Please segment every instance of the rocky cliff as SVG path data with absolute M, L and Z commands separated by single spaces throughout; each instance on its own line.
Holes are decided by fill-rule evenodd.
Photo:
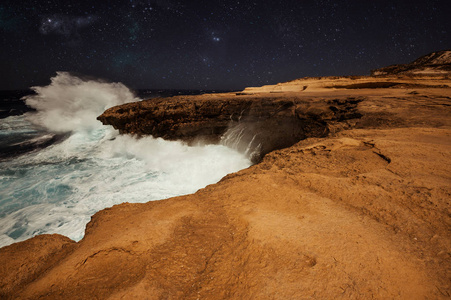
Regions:
M 445 50 L 443 51 L 433 52 L 429 54 L 425 55 L 410 63 L 406 64 L 399 64 L 386 67 L 370 71 L 373 76 L 379 75 L 408 74 L 414 75 L 419 74 L 427 75 L 428 74 L 432 75 L 441 74 L 451 74 L 451 50 Z
M 208 142 L 217 143 L 221 141 L 225 144 L 233 147 L 242 152 L 248 152 L 254 161 L 259 161 L 263 155 L 271 151 L 289 146 L 304 138 L 326 136 L 329 132 L 329 127 L 333 124 L 360 117 L 356 109 L 359 99 L 351 97 L 342 99 L 310 99 L 302 98 L 297 95 L 285 95 L 281 97 L 269 95 L 252 96 L 246 95 L 224 94 L 225 95 L 183 96 L 169 98 L 155 99 L 113 107 L 97 118 L 106 125 L 111 125 L 123 133 L 142 135 L 151 135 L 171 140 L 181 140 L 189 142 Z
M 182 140 L 188 142 L 223 143 L 249 155 L 256 163 L 267 153 L 290 146 L 300 140 L 310 137 L 324 137 L 337 128 L 350 128 L 350 124 L 360 124 L 365 121 L 366 126 L 379 120 L 370 113 L 364 115 L 358 108 L 360 102 L 364 100 L 368 90 L 381 89 L 386 93 L 386 88 L 448 88 L 450 81 L 444 77 L 413 78 L 405 77 L 384 77 L 379 78 L 363 77 L 341 77 L 307 78 L 260 88 L 246 88 L 244 92 L 195 96 L 178 96 L 170 98 L 159 98 L 112 107 L 97 118 L 105 125 L 111 125 L 122 133 L 138 135 L 149 135 L 171 140 Z M 350 94 L 347 90 L 362 90 L 363 91 Z M 374 96 L 380 94 L 376 92 L 369 95 Z M 391 115 L 394 111 L 384 113 Z
M 245 139 L 240 131 L 247 132 L 245 145 L 253 135 L 262 144 L 275 135 L 260 151 L 260 163 L 224 178 L 219 182 L 190 195 L 142 204 L 125 203 L 96 213 L 87 226 L 85 238 L 77 243 L 57 235 L 44 235 L 0 249 L 0 298 L 5 299 L 381 299 L 449 299 L 451 292 L 451 160 L 451 81 L 446 77 L 387 77 L 308 78 L 268 87 L 247 89 L 242 93 L 159 99 L 123 105 L 106 111 L 99 119 L 120 129 L 122 133 L 149 134 L 170 139 L 180 138 L 192 142 L 199 137 L 210 142 Z

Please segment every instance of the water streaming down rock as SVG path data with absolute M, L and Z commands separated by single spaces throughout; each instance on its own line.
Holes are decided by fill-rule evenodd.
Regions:
M 241 153 L 242 153 L 252 161 L 255 162 L 261 158 L 262 154 L 262 146 L 261 133 L 256 132 L 251 129 L 255 126 L 247 123 L 238 123 L 234 124 L 232 123 L 231 127 L 225 132 L 221 138 L 221 144 L 228 147 L 236 150 Z

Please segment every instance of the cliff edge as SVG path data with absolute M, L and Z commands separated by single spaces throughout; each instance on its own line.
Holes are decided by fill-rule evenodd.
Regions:
M 411 126 L 413 123 L 395 115 L 404 111 L 378 109 L 368 110 L 363 109 L 368 101 L 381 101 L 378 97 L 387 98 L 390 93 L 397 90 L 415 92 L 416 88 L 422 89 L 449 90 L 451 83 L 447 76 L 432 76 L 413 78 L 406 76 L 388 76 L 382 77 L 362 76 L 334 77 L 304 78 L 285 83 L 255 88 L 248 88 L 238 93 L 213 94 L 197 96 L 177 96 L 169 98 L 160 98 L 125 104 L 108 109 L 97 118 L 105 125 L 111 125 L 122 133 L 137 135 L 150 135 L 170 140 L 181 140 L 190 143 L 221 143 L 248 154 L 254 162 L 258 162 L 267 153 L 290 146 L 299 141 L 309 137 L 324 137 L 340 128 L 365 127 L 371 126 L 376 127 L 386 123 L 400 122 Z M 415 99 L 415 94 L 406 94 L 407 98 Z
M 0 249 L 0 299 L 326 299 L 449 299 L 451 292 L 451 117 L 451 81 L 445 77 L 387 77 L 306 78 L 283 84 L 245 90 L 241 93 L 158 99 L 123 105 L 107 110 L 99 119 L 126 133 L 141 135 L 146 134 L 194 142 L 199 136 L 207 142 L 226 142 L 227 137 L 240 141 L 244 135 L 232 135 L 238 131 L 248 131 L 247 136 L 261 137 L 258 164 L 224 178 L 220 182 L 200 190 L 195 194 L 141 204 L 124 203 L 96 213 L 87 226 L 85 236 L 78 244 L 58 235 L 44 235 Z M 267 138 L 272 134 L 283 134 L 284 146 Z

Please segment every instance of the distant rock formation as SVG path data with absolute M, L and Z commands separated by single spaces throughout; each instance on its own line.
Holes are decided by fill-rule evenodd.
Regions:
M 405 64 L 398 64 L 378 69 L 372 70 L 370 75 L 376 76 L 383 75 L 406 74 L 417 74 L 426 75 L 430 74 L 434 75 L 443 74 L 451 74 L 451 50 L 442 50 L 444 51 L 433 52 L 419 58 L 411 63 Z

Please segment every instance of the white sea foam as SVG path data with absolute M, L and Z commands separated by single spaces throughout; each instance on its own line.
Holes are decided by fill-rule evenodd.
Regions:
M 201 188 L 218 181 L 227 174 L 248 167 L 251 163 L 243 154 L 221 145 L 212 145 L 191 147 L 179 142 L 171 142 L 148 137 L 138 139 L 132 136 L 120 135 L 110 127 L 103 125 L 95 119 L 106 108 L 112 105 L 137 100 L 127 88 L 121 84 L 113 84 L 85 81 L 65 73 L 59 73 L 49 86 L 36 88 L 37 95 L 27 99 L 27 103 L 38 109 L 37 115 L 27 117 L 33 122 L 45 126 L 52 131 L 72 131 L 71 135 L 63 141 L 39 151 L 26 154 L 9 161 L 0 162 L 0 247 L 44 233 L 59 233 L 78 241 L 83 237 L 85 225 L 94 213 L 104 208 L 124 202 L 145 202 L 194 192 Z M 100 104 L 92 103 L 100 99 Z
M 58 72 L 56 77 L 51 78 L 51 84 L 43 87 L 32 87 L 36 94 L 25 97 L 27 105 L 36 109 L 39 113 L 30 114 L 30 121 L 37 124 L 44 126 L 52 131 L 62 132 L 86 130 L 97 128 L 102 125 L 95 118 L 108 108 L 117 105 L 129 102 L 139 101 L 127 87 L 121 83 L 109 83 L 93 80 L 83 80 L 66 72 Z

